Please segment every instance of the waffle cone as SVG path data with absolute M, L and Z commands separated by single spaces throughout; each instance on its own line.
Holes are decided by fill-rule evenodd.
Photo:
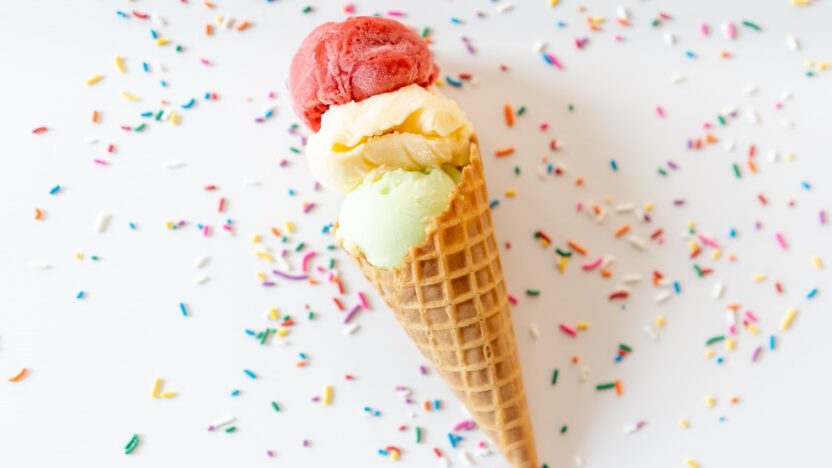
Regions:
M 497 445 L 514 468 L 537 468 L 537 458 L 508 300 L 498 248 L 494 235 L 488 197 L 478 145 L 475 139 L 471 145 L 470 164 L 463 169 L 461 182 L 452 191 L 449 207 L 430 222 L 425 242 L 409 249 L 400 268 L 386 269 L 374 267 L 359 250 L 347 252 L 395 313 L 396 317 L 413 341 L 467 408 L 478 425 Z

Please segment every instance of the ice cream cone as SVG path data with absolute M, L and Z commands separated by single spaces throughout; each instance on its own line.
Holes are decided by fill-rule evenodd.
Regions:
M 408 251 L 401 266 L 393 269 L 378 268 L 369 263 L 361 251 L 353 250 L 348 253 L 395 313 L 396 317 L 413 341 L 467 408 L 478 425 L 497 445 L 514 468 L 537 468 L 537 458 L 502 268 L 494 233 L 478 144 L 475 138 L 471 143 L 470 162 L 463 170 L 461 182 L 453 189 L 448 209 L 434 218 L 428 226 L 426 240 Z

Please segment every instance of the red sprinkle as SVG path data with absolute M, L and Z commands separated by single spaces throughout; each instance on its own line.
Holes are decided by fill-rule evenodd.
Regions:
M 623 291 L 616 291 L 610 294 L 609 296 L 609 300 L 621 299 L 625 299 L 629 297 L 629 293 L 626 291 L 621 290 Z
M 44 126 L 36 128 L 31 132 L 34 134 L 41 134 L 47 131 L 48 129 L 48 128 Z

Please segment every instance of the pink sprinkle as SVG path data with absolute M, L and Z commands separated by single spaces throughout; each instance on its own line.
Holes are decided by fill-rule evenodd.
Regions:
M 355 8 L 354 4 L 350 3 L 348 4 L 347 4 L 343 7 L 343 11 L 348 14 L 351 14 L 355 12 Z
M 541 131 L 542 130 L 546 130 L 550 127 L 549 126 L 548 122 L 542 122 L 539 127 Z
M 209 60 L 205 58 L 201 58 L 200 61 L 202 64 L 207 65 L 212 65 L 212 62 Z
M 355 306 L 348 312 L 343 321 L 344 324 L 348 324 L 361 309 L 361 308 L 360 304 Z
M 751 360 L 752 362 L 756 362 L 758 359 L 762 351 L 762 346 L 757 346 L 753 352 L 752 355 Z
M 401 17 L 405 16 L 405 13 L 399 10 L 390 10 L 387 12 L 389 16 L 396 17 Z
M 594 261 L 582 264 L 582 269 L 585 271 L 591 271 L 597 268 L 601 265 L 603 259 L 600 257 Z
M 203 236 L 208 237 L 210 233 L 210 226 L 206 225 L 204 225 L 202 230 Z
M 453 428 L 453 431 L 469 430 L 473 430 L 476 426 L 475 422 L 472 420 L 463 420 L 455 425 Z
M 758 320 L 756 316 L 752 311 L 748 310 L 745 312 L 745 316 L 750 320 L 754 322 L 757 322 Z
M 736 326 L 734 325 L 730 325 L 729 328 L 729 332 L 732 336 L 736 335 Z
M 516 297 L 510 294 L 508 294 L 508 298 L 509 302 L 513 305 L 517 305 L 519 303 Z
M 564 324 L 560 324 L 559 327 L 563 332 L 573 337 L 577 337 L 577 332 L 573 329 Z
M 359 298 L 359 300 L 362 306 L 365 310 L 369 310 L 369 304 L 367 299 L 364 293 L 362 292 L 358 292 L 357 294 Z
M 317 252 L 313 251 L 311 251 L 304 255 L 302 262 L 302 268 L 304 272 L 308 272 L 308 268 L 310 260 L 316 255 L 317 255 Z
M 700 32 L 703 36 L 707 36 L 709 33 L 709 28 L 708 24 L 703 22 L 703 23 L 700 24 Z
M 553 54 L 549 53 L 545 53 L 545 54 L 548 59 L 552 64 L 552 65 L 561 70 L 563 70 L 563 66 L 562 65 L 559 61 Z
M 787 250 L 787 245 L 785 240 L 781 233 L 777 232 L 775 235 L 777 241 L 780 246 L 783 250 Z
M 99 159 L 93 159 L 94 163 L 101 165 L 108 165 L 109 163 L 107 161 Z
M 717 249 L 721 249 L 720 244 L 719 244 L 714 240 L 707 237 L 701 234 L 698 234 L 698 238 L 706 245 L 712 248 Z
M 658 106 L 656 108 L 656 113 L 661 117 L 665 117 L 665 112 L 663 108 L 664 107 Z
M 821 210 L 819 213 L 819 218 L 820 224 L 824 225 L 827 224 L 827 214 L 825 210 Z
M 578 202 L 576 205 L 576 211 L 581 212 L 583 208 L 583 202 Z
M 724 24 L 725 33 L 728 38 L 733 40 L 736 36 L 736 29 L 733 23 L 729 21 Z

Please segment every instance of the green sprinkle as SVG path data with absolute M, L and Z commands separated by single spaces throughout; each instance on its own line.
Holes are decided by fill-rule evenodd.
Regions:
M 298 244 L 294 250 L 297 252 L 302 250 L 305 246 L 305 244 L 306 243 L 302 242 Z
M 133 130 L 136 132 L 140 132 L 145 129 L 146 125 L 145 123 L 142 123 Z
M 515 166 L 514 169 L 514 173 L 515 175 L 519 175 L 521 174 L 521 170 L 520 166 Z
M 662 176 L 666 176 L 667 174 L 667 172 L 662 168 L 658 168 L 658 173 Z
M 520 106 L 517 111 L 517 115 L 520 116 L 522 116 L 526 111 L 526 107 L 524 106 Z
M 632 348 L 629 346 L 625 344 L 620 344 L 619 347 L 619 349 L 623 350 L 629 353 L 633 352 L 632 351 Z
M 524 292 L 526 292 L 526 295 L 535 297 L 540 295 L 540 291 L 538 290 L 532 289 L 528 289 Z
M 178 52 L 182 52 L 184 50 L 183 46 L 179 45 L 177 45 L 175 49 L 177 53 Z
M 655 28 L 656 27 L 658 27 L 661 23 L 660 19 L 656 18 L 651 22 L 651 26 Z
M 236 431 L 236 426 L 231 426 L 225 429 L 226 434 L 227 433 L 231 433 L 235 431 Z
M 568 427 L 567 425 L 563 425 L 560 429 L 560 433 L 563 434 L 567 433 Z
M 430 33 L 430 28 L 426 27 L 424 27 L 421 32 L 421 37 L 424 38 L 428 37 L 428 36 Z
M 333 269 L 335 266 L 335 259 L 333 258 L 331 258 L 329 262 L 329 269 Z
M 127 444 L 124 449 L 125 450 L 125 454 L 128 455 L 132 453 L 137 447 L 139 443 L 139 438 L 138 434 L 134 434 Z
M 569 104 L 568 107 L 568 111 L 573 112 L 575 108 L 573 104 Z
M 610 382 L 612 383 L 607 383 L 596 385 L 596 390 L 600 391 L 603 390 L 607 390 L 611 389 L 615 387 L 615 382 Z
M 708 339 L 705 344 L 709 345 L 725 340 L 725 336 L 723 335 L 719 335 Z
M 96 255 L 92 255 L 94 256 L 91 256 L 91 258 L 93 261 L 97 261 L 100 260 L 100 257 Z
M 309 311 L 308 316 L 308 320 L 313 320 L 314 318 L 314 313 L 313 311 Z
M 718 115 L 718 120 L 722 126 L 726 125 L 726 120 L 724 116 L 720 115 Z
M 739 168 L 738 164 L 734 163 L 733 166 L 733 170 L 736 177 L 737 178 L 741 178 L 741 174 L 740 167 Z
M 273 401 L 272 400 L 271 404 L 273 408 L 276 412 L 279 412 L 280 410 L 280 408 L 277 402 Z
M 749 21 L 745 20 L 747 21 L 742 21 L 742 25 L 756 31 L 761 31 L 761 27 L 757 24 L 753 22 Z
M 294 147 L 289 147 L 289 149 L 292 153 L 296 154 L 300 154 L 301 152 L 298 148 Z
M 422 433 L 421 428 L 417 426 L 415 429 L 416 437 L 416 443 L 421 443 L 422 437 Z
M 163 110 L 159 110 L 155 116 L 155 120 L 160 121 L 163 114 Z
M 260 344 L 263 345 L 265 344 L 269 336 L 271 331 L 270 329 L 266 329 L 264 332 L 260 332 L 262 333 L 262 336 L 260 340 Z
M 571 257 L 572 253 L 571 251 L 561 250 L 563 249 L 557 248 L 556 247 L 555 252 L 562 257 Z
M 313 7 L 311 6 L 308 6 L 304 7 L 303 10 L 302 10 L 304 14 L 307 14 L 313 11 Z
M 697 264 L 693 264 L 694 268 L 697 274 L 700 278 L 704 276 L 703 275 L 701 268 Z
M 558 379 L 559 371 L 556 367 L 553 372 L 551 384 L 554 385 L 556 384 Z

